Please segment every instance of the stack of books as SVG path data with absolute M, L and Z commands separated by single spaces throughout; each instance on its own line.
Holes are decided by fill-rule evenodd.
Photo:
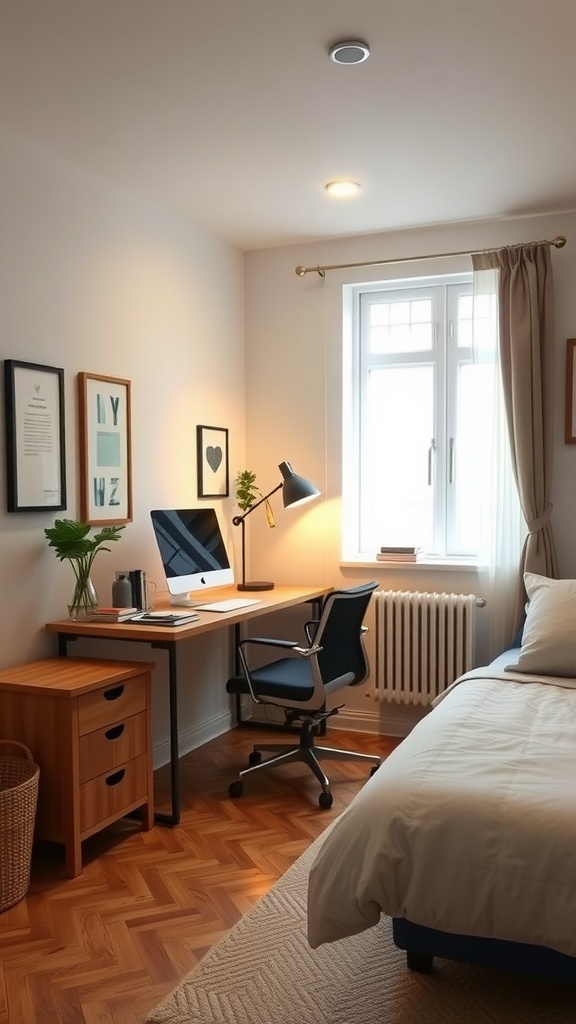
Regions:
M 421 549 L 416 546 L 382 546 L 376 555 L 376 559 L 382 561 L 416 562 L 421 554 Z
M 90 617 L 91 621 L 112 622 L 120 622 L 125 621 L 137 614 L 138 609 L 135 607 L 105 607 L 99 606 L 91 613 Z

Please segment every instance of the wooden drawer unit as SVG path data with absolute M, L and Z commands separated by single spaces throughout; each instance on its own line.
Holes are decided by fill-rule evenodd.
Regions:
M 112 771 L 95 777 L 82 785 L 80 797 L 81 818 L 80 824 L 82 832 L 90 832 L 122 815 L 126 807 L 138 806 L 146 799 L 147 781 L 147 755 L 145 753 Z
M 83 735 L 118 721 L 124 720 L 146 709 L 146 693 L 140 676 L 123 682 L 115 684 L 81 696 L 78 700 L 78 712 L 79 734 Z
M 151 733 L 151 672 L 153 665 L 149 663 L 66 657 L 46 659 L 0 670 L 0 738 L 19 740 L 28 746 L 40 768 L 39 792 L 35 834 L 37 838 L 63 843 L 65 849 L 67 874 L 75 877 L 82 869 L 82 840 L 136 809 L 142 808 L 142 828 L 149 829 L 153 823 L 152 742 Z
M 83 783 L 100 774 L 105 773 L 147 752 L 148 747 L 147 736 L 147 713 L 145 710 L 140 713 L 80 736 L 79 745 L 79 760 L 80 782 Z

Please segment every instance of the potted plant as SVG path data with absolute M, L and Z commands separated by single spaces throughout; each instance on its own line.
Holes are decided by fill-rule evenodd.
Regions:
M 238 471 L 235 479 L 236 493 L 236 499 L 238 506 L 243 513 L 247 512 L 257 501 L 263 498 L 262 493 L 256 484 L 256 474 L 249 470 Z M 275 527 L 275 521 L 272 508 L 267 498 L 264 501 L 267 520 L 270 527 Z
M 98 532 L 90 537 L 91 525 L 69 519 L 56 519 L 53 527 L 43 530 L 50 546 L 54 548 L 56 555 L 61 561 L 68 560 L 72 565 L 76 579 L 72 602 L 68 607 L 70 618 L 75 619 L 90 615 L 97 606 L 98 601 L 95 589 L 91 579 L 91 570 L 96 554 L 100 551 L 111 551 L 107 544 L 119 540 L 124 526 L 105 526 L 100 528 Z

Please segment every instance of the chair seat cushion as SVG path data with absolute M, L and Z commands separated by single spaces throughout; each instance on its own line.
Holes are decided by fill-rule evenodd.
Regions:
M 251 674 L 255 691 L 260 698 L 288 698 L 297 703 L 307 701 L 312 695 L 314 690 L 309 661 L 301 658 L 283 658 L 265 666 L 265 668 L 252 670 Z M 229 679 L 226 685 L 227 692 L 234 694 L 251 694 L 246 678 L 242 675 Z

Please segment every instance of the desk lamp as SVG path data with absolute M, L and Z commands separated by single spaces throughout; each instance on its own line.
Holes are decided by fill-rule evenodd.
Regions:
M 245 576 L 245 519 L 258 507 L 269 499 L 273 494 L 282 489 L 283 504 L 284 508 L 293 507 L 313 499 L 320 494 L 319 490 L 309 481 L 295 473 L 289 462 L 283 461 L 279 465 L 283 480 L 267 494 L 247 509 L 243 515 L 234 517 L 232 521 L 234 526 L 240 525 L 242 529 L 241 551 L 242 555 L 242 581 L 237 586 L 238 591 L 257 591 L 270 590 L 274 588 L 274 583 L 266 581 L 253 581 L 247 582 Z

